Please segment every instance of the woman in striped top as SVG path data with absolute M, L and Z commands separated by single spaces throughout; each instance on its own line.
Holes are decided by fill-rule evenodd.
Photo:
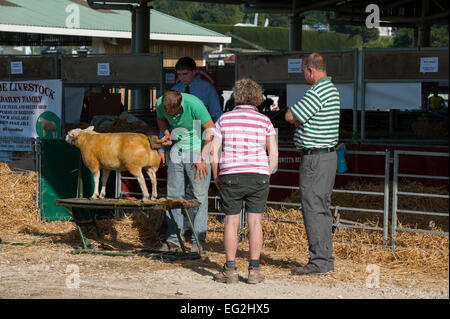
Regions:
M 234 84 L 233 91 L 236 107 L 231 111 L 223 114 L 212 129 L 214 137 L 212 142 L 211 167 L 215 184 L 220 193 L 220 211 L 226 215 L 225 222 L 224 241 L 226 260 L 223 271 L 214 277 L 216 281 L 230 283 L 238 281 L 235 262 L 238 239 L 237 233 L 243 200 L 245 203 L 245 210 L 249 227 L 250 263 L 248 270 L 248 283 L 259 283 L 265 278 L 260 271 L 259 261 L 263 240 L 261 220 L 264 212 L 269 191 L 269 176 L 275 172 L 278 161 L 278 150 L 276 140 L 276 132 L 269 118 L 258 112 L 257 106 L 263 102 L 262 88 L 256 83 L 249 79 L 241 79 Z

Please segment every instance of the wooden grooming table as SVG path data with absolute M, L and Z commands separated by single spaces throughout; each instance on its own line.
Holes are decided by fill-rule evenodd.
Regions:
M 73 253 L 89 253 L 109 255 L 118 255 L 123 256 L 145 254 L 156 254 L 161 257 L 165 257 L 173 259 L 196 258 L 201 256 L 197 253 L 187 253 L 186 248 L 180 235 L 180 230 L 176 224 L 173 217 L 172 209 L 181 209 L 183 214 L 187 217 L 195 239 L 196 245 L 200 248 L 200 243 L 187 209 L 200 206 L 200 203 L 194 200 L 174 199 L 161 198 L 153 201 L 149 200 L 145 201 L 134 199 L 96 199 L 94 200 L 86 198 L 69 198 L 67 199 L 55 199 L 55 205 L 65 207 L 71 215 L 77 226 L 83 245 L 84 249 L 77 249 Z M 82 226 L 87 225 L 93 226 L 96 232 L 98 239 L 100 239 L 101 235 L 96 223 L 96 210 L 112 210 L 115 209 L 139 211 L 146 214 L 156 211 L 168 211 L 171 218 L 169 222 L 173 222 L 175 227 L 182 251 L 182 253 L 173 251 L 165 252 L 158 250 L 145 249 L 128 252 L 122 252 L 102 251 L 94 250 L 87 236 L 83 233 Z M 78 210 L 86 210 L 90 216 L 90 220 L 80 220 L 73 211 L 74 208 Z

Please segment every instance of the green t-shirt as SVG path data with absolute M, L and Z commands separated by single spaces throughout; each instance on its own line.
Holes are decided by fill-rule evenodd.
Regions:
M 181 150 L 197 150 L 202 148 L 202 138 L 203 130 L 201 126 L 209 121 L 211 117 L 208 111 L 200 99 L 193 95 L 185 93 L 182 93 L 182 103 L 183 113 L 170 116 L 165 113 L 162 107 L 162 96 L 157 100 L 156 109 L 157 117 L 167 119 L 172 129 L 171 135 L 175 134 L 178 138 L 176 142 L 174 139 L 173 143 Z

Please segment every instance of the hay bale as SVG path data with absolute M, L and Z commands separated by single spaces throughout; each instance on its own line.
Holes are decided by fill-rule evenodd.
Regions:
M 35 204 L 35 199 L 37 183 L 37 173 L 32 171 L 12 171 L 7 163 L 0 162 L 0 231 L 4 232 L 9 231 L 18 231 L 23 228 L 24 225 L 36 225 L 38 222 L 38 210 Z

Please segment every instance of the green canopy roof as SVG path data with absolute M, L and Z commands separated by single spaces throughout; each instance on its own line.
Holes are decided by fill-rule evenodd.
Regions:
M 119 10 L 95 10 L 89 7 L 86 0 L 0 0 L 0 31 L 11 32 L 38 33 L 98 37 L 131 38 L 131 12 Z M 150 39 L 155 40 L 180 41 L 214 43 L 230 43 L 232 39 L 224 35 L 151 9 L 150 20 Z

